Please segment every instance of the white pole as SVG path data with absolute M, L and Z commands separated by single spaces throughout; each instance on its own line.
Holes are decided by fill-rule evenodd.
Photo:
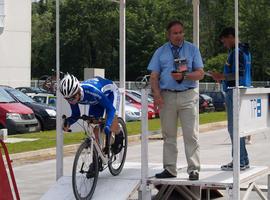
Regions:
M 5 16 L 5 0 L 0 0 L 0 35 L 3 33 L 5 26 L 4 20 Z
M 239 126 L 239 97 L 240 99 L 239 92 L 239 54 L 238 47 L 239 49 L 238 42 L 239 44 L 238 29 L 239 29 L 238 24 L 238 0 L 235 0 L 235 88 L 233 91 L 233 199 L 236 200 L 240 200 L 240 151 L 240 147 Z
M 151 198 L 151 193 L 148 183 L 147 185 L 148 173 L 148 93 L 147 89 L 143 89 L 141 90 L 142 96 L 142 108 L 141 127 L 141 184 L 139 192 L 139 199 L 142 200 L 150 200 Z
M 193 42 L 199 49 L 199 20 L 200 22 L 199 13 L 199 8 L 200 0 L 193 0 Z M 196 130 L 200 131 L 199 128 L 199 101 L 198 101 L 196 106 L 197 110 L 198 111 L 196 116 L 197 120 L 197 124 L 195 124 L 196 128 Z M 198 94 L 198 100 L 199 98 L 199 81 L 196 81 L 198 85 L 198 89 L 197 87 L 196 90 Z
M 60 92 L 58 88 L 57 89 L 57 102 L 56 106 L 57 110 L 56 125 L 56 170 L 56 180 L 57 180 L 63 176 L 63 132 L 61 126 L 61 115 L 62 111 L 61 109 Z M 57 84 L 59 87 L 60 71 L 60 51 L 59 44 L 60 46 L 59 37 L 59 0 L 56 0 L 56 78 Z
M 121 109 L 122 107 L 121 114 L 122 117 L 125 121 L 125 95 L 126 69 L 126 62 L 125 64 L 126 56 L 126 33 L 125 31 L 126 27 L 125 14 L 126 4 L 126 0 L 120 0 L 120 27 L 119 33 L 120 35 L 120 67 L 120 90 L 122 96 Z
M 199 15 L 199 8 L 200 0 L 193 0 L 193 42 L 199 49 L 199 20 L 200 22 Z

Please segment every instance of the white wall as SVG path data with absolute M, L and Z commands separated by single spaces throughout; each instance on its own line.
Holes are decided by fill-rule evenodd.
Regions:
M 13 87 L 24 86 L 30 86 L 31 66 L 31 0 L 5 0 L 5 23 L 4 32 L 0 36 L 0 84 L 9 85 Z

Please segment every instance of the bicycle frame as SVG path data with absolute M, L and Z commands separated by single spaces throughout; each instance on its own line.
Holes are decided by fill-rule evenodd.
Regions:
M 86 136 L 87 134 L 88 139 L 90 139 L 91 143 L 91 158 L 92 160 L 93 152 L 93 147 L 94 145 L 96 149 L 99 157 L 100 157 L 103 163 L 104 164 L 108 164 L 109 159 L 106 156 L 102 151 L 100 145 L 98 143 L 96 138 L 95 137 L 94 130 L 97 126 L 99 130 L 98 134 L 100 137 L 101 133 L 99 124 L 95 124 L 89 123 L 88 125 L 89 129 L 90 130 L 86 131 Z

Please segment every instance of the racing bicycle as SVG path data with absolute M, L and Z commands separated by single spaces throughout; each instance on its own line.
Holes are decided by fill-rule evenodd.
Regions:
M 114 145 L 115 138 L 114 134 L 110 134 L 110 136 L 108 136 L 104 133 L 103 129 L 105 125 L 105 118 L 100 118 L 98 119 L 92 116 L 83 115 L 79 118 L 86 122 L 83 126 L 86 138 L 84 140 L 80 145 L 75 155 L 73 164 L 72 177 L 72 184 L 74 195 L 77 200 L 87 200 L 91 199 L 94 193 L 97 184 L 99 173 L 107 168 L 113 176 L 120 174 L 123 168 L 125 162 L 127 150 L 127 146 L 128 142 L 126 125 L 123 119 L 119 117 L 118 120 L 118 124 L 120 129 L 119 133 L 123 140 L 119 145 Z M 66 116 L 63 115 L 64 125 L 66 125 Z
M 150 79 L 150 75 L 149 74 L 145 74 L 147 75 L 140 76 L 135 79 L 135 85 L 137 89 L 144 89 L 148 87 L 149 85 L 150 80 L 148 79 Z

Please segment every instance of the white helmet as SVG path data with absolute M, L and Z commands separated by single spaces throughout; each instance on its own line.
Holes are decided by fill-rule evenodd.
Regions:
M 80 84 L 78 80 L 75 76 L 68 74 L 66 74 L 64 78 L 61 80 L 60 85 L 60 91 L 65 98 L 69 98 L 75 95 L 79 90 L 79 86 Z

